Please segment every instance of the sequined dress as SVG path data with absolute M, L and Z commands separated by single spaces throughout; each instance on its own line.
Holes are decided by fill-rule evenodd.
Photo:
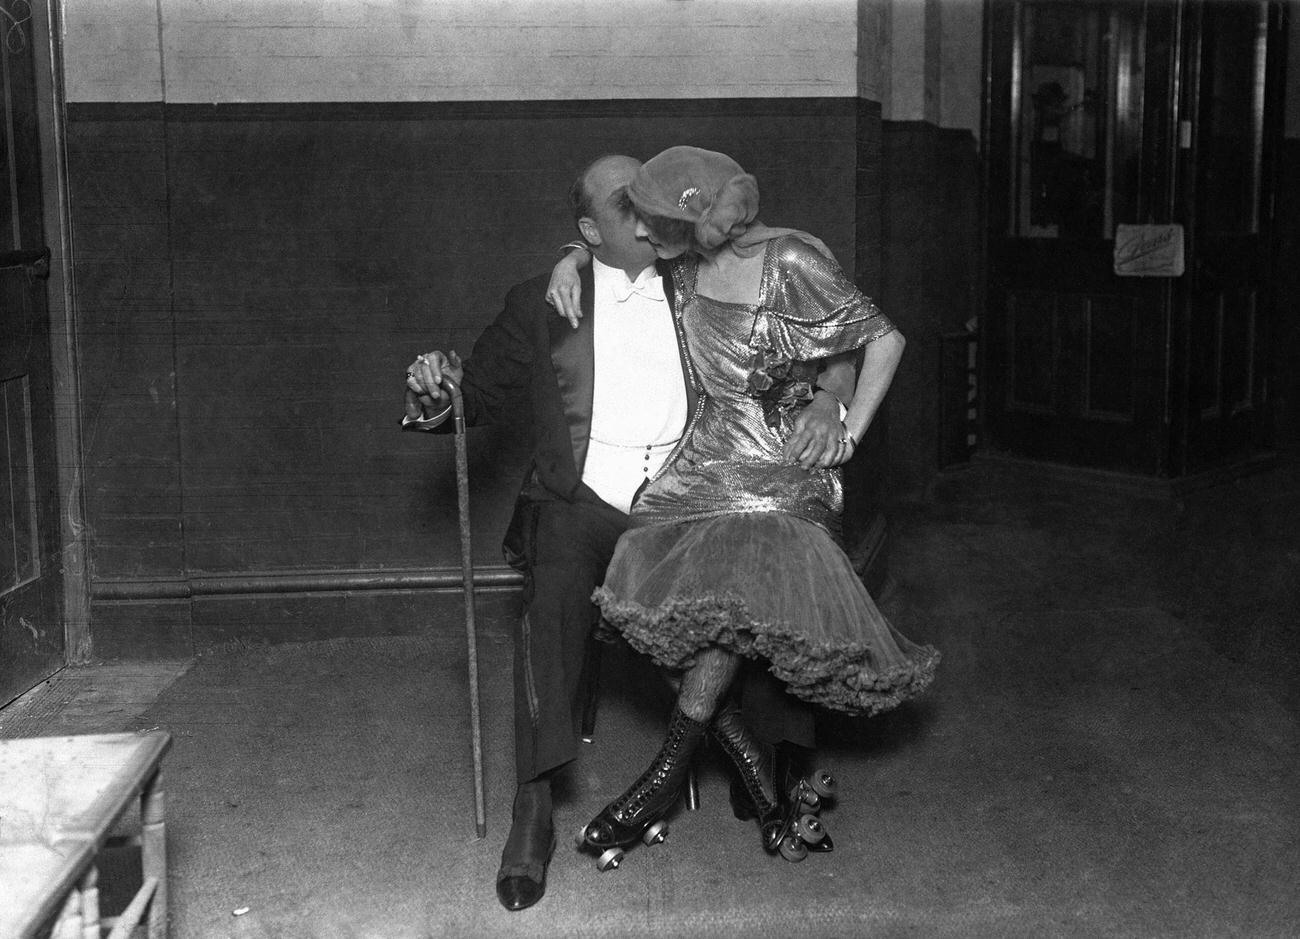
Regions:
M 695 293 L 696 265 L 693 259 L 680 260 L 674 268 L 678 315 L 703 395 L 678 452 L 648 485 L 632 510 L 632 528 L 621 538 L 602 587 L 595 592 L 605 628 L 617 629 L 634 647 L 668 668 L 688 667 L 698 651 L 714 643 L 764 661 L 793 695 L 847 713 L 873 715 L 921 692 L 932 680 L 939 653 L 901 636 L 877 608 L 838 542 L 843 480 L 839 469 L 805 471 L 782 460 L 781 449 L 793 428 L 797 405 L 766 414 L 751 376 L 772 362 L 807 361 L 858 348 L 894 329 L 893 324 L 843 276 L 837 265 L 793 235 L 767 242 L 758 305 L 721 302 Z

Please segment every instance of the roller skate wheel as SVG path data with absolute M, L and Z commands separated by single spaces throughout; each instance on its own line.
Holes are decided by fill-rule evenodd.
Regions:
M 587 844 L 586 835 L 586 827 L 584 826 L 576 830 L 574 837 L 574 842 L 576 847 L 581 848 Z
M 796 863 L 803 861 L 809 853 L 808 848 L 798 837 L 788 836 L 780 842 L 779 851 L 782 857 L 789 862 Z
M 833 840 L 830 834 L 823 828 L 824 839 L 816 843 L 808 845 L 809 851 L 813 853 L 828 853 L 834 850 Z
M 602 872 L 607 872 L 618 868 L 624 856 L 623 850 L 619 848 L 610 848 L 601 854 L 596 863 L 597 869 Z
M 809 814 L 804 814 L 795 822 L 794 829 L 795 834 L 804 842 L 810 845 L 819 843 L 826 837 L 827 833 L 820 820 L 816 816 Z
M 642 836 L 643 843 L 648 846 L 661 843 L 665 840 L 669 831 L 669 827 L 667 823 L 661 820 L 653 824 L 646 829 Z
M 829 798 L 837 792 L 837 782 L 831 773 L 819 770 L 811 775 L 809 779 L 809 785 L 821 798 Z

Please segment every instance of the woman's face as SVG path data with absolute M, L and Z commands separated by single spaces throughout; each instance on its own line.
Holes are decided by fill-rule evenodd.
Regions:
M 636 235 L 647 240 L 661 259 L 669 260 L 678 257 L 690 249 L 691 245 L 689 234 L 677 226 L 663 224 L 663 220 L 643 216 L 638 213 L 636 225 Z

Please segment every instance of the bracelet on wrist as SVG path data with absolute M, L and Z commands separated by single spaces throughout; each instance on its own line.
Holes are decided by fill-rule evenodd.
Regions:
M 813 388 L 813 393 L 822 392 L 829 394 L 838 401 L 841 400 L 836 393 L 818 383 L 814 383 Z
M 832 391 L 814 383 L 813 390 L 814 395 L 818 392 L 823 392 L 831 396 L 837 403 L 839 410 L 839 418 L 842 424 L 843 424 L 847 416 L 848 410 L 842 400 Z

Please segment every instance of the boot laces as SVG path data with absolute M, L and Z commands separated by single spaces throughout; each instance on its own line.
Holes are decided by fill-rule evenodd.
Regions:
M 763 789 L 760 770 L 757 764 L 735 739 L 725 734 L 719 733 L 718 738 L 724 749 L 739 771 L 744 786 L 760 815 L 764 815 L 774 809 L 776 804 Z
M 611 807 L 610 813 L 621 822 L 633 817 L 662 790 L 678 765 L 677 753 L 686 739 L 685 728 L 670 725 L 669 735 L 656 758 L 637 780 Z

